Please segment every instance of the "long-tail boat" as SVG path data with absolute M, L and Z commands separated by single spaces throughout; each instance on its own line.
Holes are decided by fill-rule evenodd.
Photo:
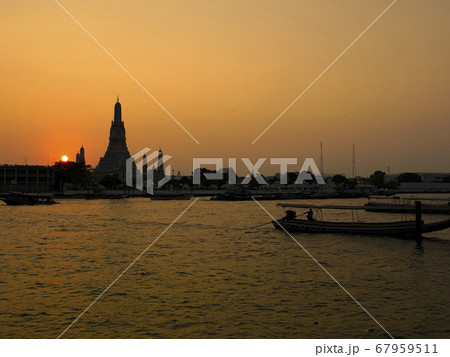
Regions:
M 354 218 L 353 211 L 366 210 L 365 206 L 326 205 L 294 204 L 280 203 L 276 205 L 285 208 L 296 208 L 309 209 L 307 219 L 298 219 L 295 211 L 291 209 L 287 210 L 285 216 L 278 220 L 272 222 L 275 228 L 280 229 L 284 229 L 290 232 L 325 233 L 359 234 L 366 235 L 379 235 L 410 236 L 443 230 L 450 227 L 450 219 L 429 223 L 424 223 L 418 214 L 419 220 L 413 220 L 390 222 L 362 222 L 358 221 L 346 222 L 337 222 L 323 221 L 318 217 L 322 217 L 321 210 L 328 209 L 351 210 Z M 315 210 L 317 218 L 314 218 L 313 210 Z
M 55 202 L 53 194 L 24 193 L 18 192 L 10 192 L 10 193 L 0 197 L 0 200 L 4 201 L 8 205 L 14 206 L 25 205 L 48 205 L 60 203 L 56 201 Z

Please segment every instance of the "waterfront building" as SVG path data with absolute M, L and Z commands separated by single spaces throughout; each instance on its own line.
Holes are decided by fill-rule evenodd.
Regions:
M 13 191 L 28 192 L 47 192 L 52 191 L 55 183 L 55 176 L 57 169 L 54 167 L 38 165 L 0 165 L 0 191 L 4 193 Z

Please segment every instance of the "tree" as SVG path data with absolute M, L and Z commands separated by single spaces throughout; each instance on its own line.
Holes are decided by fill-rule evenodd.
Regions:
M 299 174 L 298 172 L 288 172 L 287 175 L 287 182 L 289 185 L 294 184 L 295 184 L 297 178 Z
M 56 174 L 56 186 L 61 185 L 61 188 L 64 183 L 69 183 L 79 188 L 86 188 L 90 184 L 92 176 L 93 171 L 91 166 L 73 162 L 64 162 L 60 161 L 55 163 L 54 167 L 57 169 Z M 55 188 L 58 189 L 58 187 Z
M 398 183 L 395 181 L 390 181 L 385 184 L 385 188 L 390 189 L 397 189 L 398 187 Z
M 109 175 L 102 178 L 99 183 L 109 189 L 115 189 L 123 183 L 119 178 L 118 175 Z
M 216 170 L 212 170 L 205 168 L 201 168 L 200 171 L 200 175 L 201 185 L 204 187 L 208 187 L 211 185 L 216 185 L 218 188 L 226 182 L 226 178 L 218 179 L 207 179 L 204 174 L 216 174 L 217 172 Z
M 351 189 L 355 189 L 358 184 L 358 180 L 355 178 L 351 178 L 347 180 L 346 184 L 347 188 Z
M 369 180 L 371 184 L 378 188 L 383 188 L 385 184 L 385 179 L 386 173 L 382 171 L 378 170 L 371 175 Z
M 337 186 L 342 185 L 346 185 L 348 180 L 347 179 L 345 176 L 341 175 L 335 175 L 334 177 L 333 175 L 332 182 L 335 183 Z

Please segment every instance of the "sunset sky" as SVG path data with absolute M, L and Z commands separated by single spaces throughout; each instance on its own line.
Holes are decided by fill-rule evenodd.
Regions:
M 1 0 L 0 21 L 2 54 L 0 58 L 0 163 L 23 164 L 26 156 L 28 164 L 48 164 L 66 154 L 73 160 L 80 145 L 85 145 L 87 162 L 95 167 L 106 149 L 116 96 L 120 95 L 129 151 L 133 154 L 146 146 L 173 155 L 171 166 L 187 175 L 192 169 L 192 157 L 298 157 L 301 163 L 306 156 L 319 160 L 320 141 L 324 142 L 325 173 L 351 173 L 352 143 L 357 147 L 357 174 L 365 176 L 377 169 L 394 172 L 411 171 L 449 171 L 450 139 L 450 40 L 450 2 L 443 0 L 400 0 L 265 134 L 255 144 L 251 143 L 393 0 L 234 0 L 230 1 L 64 0 L 59 2 L 199 141 L 199 146 L 176 125 L 168 115 L 52 0 Z

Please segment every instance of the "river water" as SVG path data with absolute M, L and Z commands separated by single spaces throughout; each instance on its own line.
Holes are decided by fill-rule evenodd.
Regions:
M 248 228 L 271 220 L 255 202 L 219 202 L 201 198 L 64 334 L 63 338 L 383 338 L 388 336 L 289 236 L 270 225 Z M 0 205 L 0 338 L 57 338 L 78 315 L 116 279 L 135 258 L 158 237 L 175 218 L 193 201 L 152 201 L 141 197 L 119 200 L 61 200 L 61 204 L 52 206 L 14 207 Z M 373 316 L 395 338 L 450 338 L 450 230 L 428 234 L 421 250 L 413 241 L 386 237 L 298 234 L 293 235 Z M 399 220 L 399 214 L 360 213 L 360 218 L 368 220 Z M 326 220 L 351 220 L 351 213 L 342 211 L 324 212 Z M 260 202 L 277 218 L 284 214 L 274 201 Z M 366 200 L 315 200 L 314 204 L 330 203 L 361 204 Z M 443 217 L 424 216 L 425 220 L 436 220 Z

